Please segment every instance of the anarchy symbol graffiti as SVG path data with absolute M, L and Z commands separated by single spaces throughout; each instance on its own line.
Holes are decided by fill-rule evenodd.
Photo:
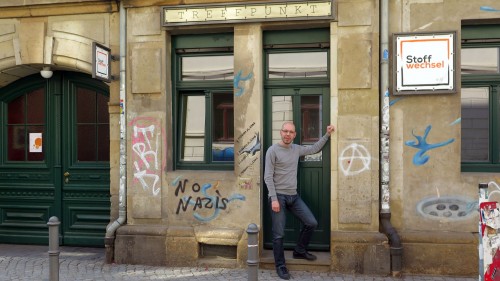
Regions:
M 346 147 L 341 153 L 339 157 L 339 166 L 341 170 L 345 176 L 356 175 L 370 169 L 371 157 L 368 151 L 364 146 L 359 144 L 353 143 Z

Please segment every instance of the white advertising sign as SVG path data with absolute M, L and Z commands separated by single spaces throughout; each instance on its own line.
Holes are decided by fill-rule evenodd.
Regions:
M 111 56 L 110 49 L 106 47 L 95 42 L 93 42 L 93 63 L 92 67 L 93 67 L 92 77 L 102 80 L 106 82 L 111 82 L 111 76 L 110 72 L 111 66 Z
M 396 74 L 396 84 L 395 93 L 403 94 L 402 92 L 406 92 L 405 94 L 434 93 L 455 92 L 455 62 L 454 33 L 447 33 L 441 34 L 396 35 L 395 45 L 396 53 L 396 66 L 395 70 Z
M 29 152 L 33 153 L 37 153 L 42 152 L 42 133 L 29 133 Z

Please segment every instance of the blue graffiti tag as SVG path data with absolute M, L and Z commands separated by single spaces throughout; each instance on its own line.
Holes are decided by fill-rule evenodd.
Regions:
M 394 104 L 402 99 L 402 97 L 398 97 L 400 98 L 396 98 L 390 101 L 390 106 L 394 105 Z
M 238 97 L 242 95 L 244 91 L 243 87 L 239 86 L 239 83 L 242 81 L 246 81 L 252 78 L 253 77 L 253 73 L 249 73 L 247 76 L 243 77 L 241 77 L 242 75 L 242 70 L 240 70 L 234 78 L 234 89 L 237 90 L 234 95 Z
M 182 177 L 183 176 L 179 176 L 177 177 L 173 180 L 171 184 L 174 186 L 177 185 L 177 184 Z
M 416 138 L 418 142 L 414 141 L 407 141 L 404 143 L 408 146 L 420 149 L 413 158 L 414 165 L 419 166 L 427 163 L 430 157 L 427 155 L 425 155 L 426 152 L 432 149 L 444 146 L 453 142 L 456 139 L 450 139 L 444 142 L 433 144 L 428 144 L 426 139 L 432 127 L 430 124 L 426 129 L 423 137 L 415 135 L 412 130 L 412 135 Z
M 461 122 L 461 118 L 457 118 L 456 120 L 449 124 L 450 126 L 455 125 Z
M 498 9 L 487 6 L 481 6 L 480 9 L 481 11 L 492 12 L 500 12 L 500 10 Z
M 212 184 L 207 183 L 202 186 L 201 191 L 205 198 L 203 198 L 205 202 L 206 207 L 208 203 L 214 209 L 214 213 L 210 216 L 204 217 L 197 212 L 196 211 L 193 215 L 197 220 L 207 222 L 212 220 L 218 216 L 221 210 L 226 209 L 228 203 L 232 201 L 237 200 L 245 201 L 245 196 L 240 194 L 234 194 L 227 198 L 222 198 L 218 190 L 216 190 L 217 196 L 209 195 L 207 194 L 207 190 L 211 188 Z M 184 195 L 183 200 L 185 204 L 197 206 L 201 203 L 196 200 L 190 200 L 193 198 Z

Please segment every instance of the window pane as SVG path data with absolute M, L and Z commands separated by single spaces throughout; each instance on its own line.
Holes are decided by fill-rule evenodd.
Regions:
M 77 123 L 96 123 L 96 93 L 87 89 L 79 88 L 77 90 Z
M 320 96 L 310 96 L 306 97 L 301 97 L 301 113 L 302 129 L 301 144 L 311 144 L 319 140 L 321 136 L 321 116 L 320 111 L 321 107 Z
M 233 55 L 223 55 L 221 56 L 210 56 L 182 57 L 182 75 L 181 80 L 185 81 L 196 80 L 232 80 L 234 75 L 233 67 L 234 63 L 234 59 Z
M 96 161 L 96 129 L 94 124 L 90 125 L 77 125 L 77 161 Z
M 268 78 L 300 78 L 323 77 L 327 77 L 327 73 L 328 59 L 327 52 L 301 52 L 299 53 L 277 53 L 269 54 L 268 71 Z
M 284 122 L 287 121 L 293 121 L 293 104 L 291 96 L 273 96 L 272 99 L 272 143 L 276 143 L 281 140 L 280 131 Z
M 463 48 L 461 51 L 461 74 L 495 74 L 499 72 L 499 48 Z
M 45 99 L 44 90 L 45 89 L 41 88 L 27 94 L 27 123 L 32 124 L 45 124 Z
M 462 88 L 461 99 L 462 121 L 461 148 L 462 162 L 490 162 L 489 151 L 489 87 L 480 87 L 478 88 Z
M 7 140 L 8 152 L 7 151 L 8 157 L 6 158 L 10 161 L 25 161 L 25 147 L 26 149 L 25 140 L 25 129 L 24 124 L 20 126 L 8 126 L 8 142 Z
M 233 95 L 229 93 L 225 94 L 213 94 L 213 111 L 214 115 L 213 122 L 213 141 L 216 142 L 220 141 L 231 142 L 233 141 L 234 129 L 234 118 L 233 99 Z
M 45 126 L 29 126 L 28 128 L 29 144 L 28 142 L 29 147 L 27 155 L 28 159 L 28 161 L 43 161 L 44 159 L 44 155 L 45 151 L 43 143 L 44 127 Z
M 97 94 L 97 122 L 101 124 L 105 123 L 109 123 L 109 116 L 108 107 L 109 97 L 108 97 L 104 95 L 95 93 Z
M 322 113 L 321 100 L 322 96 L 302 96 L 301 99 L 301 119 L 302 123 L 301 130 L 301 140 L 300 144 L 305 145 L 309 145 L 314 143 L 319 140 L 322 135 L 322 118 L 321 120 Z M 302 160 L 305 161 L 322 161 L 322 151 L 318 152 L 319 153 L 304 156 Z
M 183 115 L 183 133 L 182 148 L 183 155 L 181 156 L 181 160 L 186 161 L 204 161 L 204 148 L 205 142 L 204 138 L 205 134 L 205 96 L 183 96 L 183 102 L 181 111 Z
M 233 97 L 233 93 L 225 93 L 221 94 L 213 94 L 213 118 L 212 125 L 213 129 L 212 136 L 212 153 L 213 161 L 234 161 L 234 120 Z
M 8 124 L 24 124 L 25 122 L 25 95 L 23 95 L 8 103 Z
M 8 134 L 7 143 L 7 161 L 44 161 L 44 151 L 42 142 L 42 138 L 45 128 L 45 92 L 43 88 L 38 89 L 24 94 L 9 103 L 7 109 Z M 27 125 L 39 124 L 41 126 L 29 126 Z
M 98 161 L 109 161 L 110 156 L 110 152 L 109 131 L 109 124 L 103 124 L 105 125 L 100 124 L 102 125 L 98 125 L 98 140 L 97 138 L 98 144 Z

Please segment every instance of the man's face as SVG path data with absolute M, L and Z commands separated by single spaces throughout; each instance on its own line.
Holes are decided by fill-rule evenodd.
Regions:
M 283 143 L 287 145 L 291 144 L 296 135 L 295 128 L 295 126 L 291 124 L 285 124 L 281 130 L 280 132 L 281 138 Z

